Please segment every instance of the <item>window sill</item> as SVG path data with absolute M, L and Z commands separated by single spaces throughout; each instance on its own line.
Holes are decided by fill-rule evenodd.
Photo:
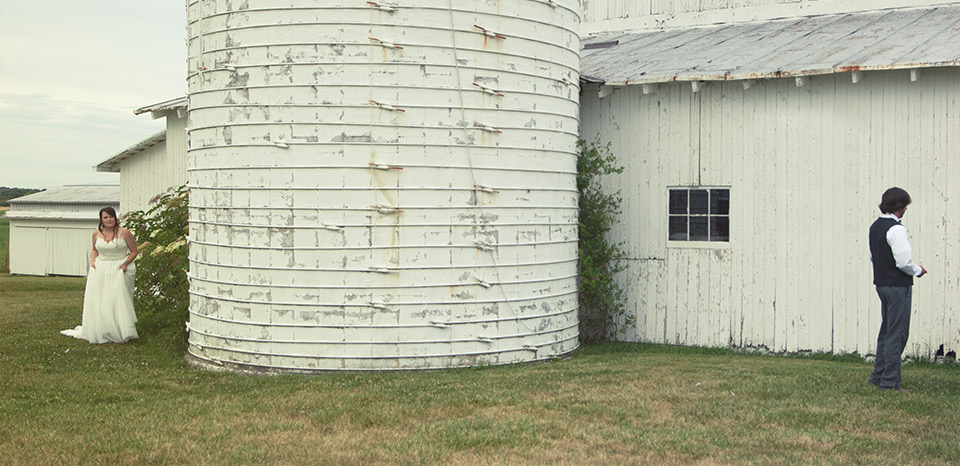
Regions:
M 730 242 L 689 241 L 671 241 L 667 240 L 667 248 L 686 249 L 731 249 Z

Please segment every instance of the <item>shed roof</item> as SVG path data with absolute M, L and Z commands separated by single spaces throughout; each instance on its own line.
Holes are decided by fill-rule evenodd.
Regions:
M 165 111 L 186 109 L 188 105 L 188 100 L 186 96 L 180 97 L 142 107 L 134 110 L 134 114 L 138 115 L 149 112 L 161 112 Z
M 120 172 L 120 163 L 126 159 L 138 154 L 166 140 L 166 131 L 161 131 L 146 138 L 101 162 L 93 167 L 97 172 Z
M 739 80 L 817 75 L 864 70 L 912 69 L 930 67 L 960 66 L 960 3 L 946 5 L 803 17 L 777 20 L 645 32 L 596 35 L 582 41 L 581 73 L 584 80 L 620 85 L 681 81 Z
M 9 201 L 14 208 L 18 204 L 26 203 L 35 204 L 90 204 L 119 205 L 120 187 L 114 183 L 109 185 L 68 185 L 16 198 Z M 12 208 L 8 215 L 17 209 Z

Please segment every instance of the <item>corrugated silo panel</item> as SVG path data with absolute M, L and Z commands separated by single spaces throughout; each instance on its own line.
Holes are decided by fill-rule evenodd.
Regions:
M 233 368 L 292 371 L 430 369 L 542 360 L 570 353 L 578 346 L 576 279 L 577 241 L 576 139 L 578 134 L 578 2 L 567 1 L 471 2 L 422 1 L 396 6 L 366 2 L 218 0 L 188 3 L 191 284 L 190 353 L 196 362 Z

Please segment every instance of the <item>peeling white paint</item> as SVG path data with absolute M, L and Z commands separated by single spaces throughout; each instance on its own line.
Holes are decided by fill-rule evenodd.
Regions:
M 575 141 L 578 135 L 578 88 L 579 50 L 578 2 L 476 2 L 422 1 L 410 6 L 354 2 L 317 2 L 313 6 L 281 7 L 253 1 L 214 0 L 188 2 L 189 157 L 191 262 L 190 353 L 196 360 L 230 368 L 293 371 L 425 369 L 533 361 L 565 355 L 577 348 L 576 245 L 577 206 Z

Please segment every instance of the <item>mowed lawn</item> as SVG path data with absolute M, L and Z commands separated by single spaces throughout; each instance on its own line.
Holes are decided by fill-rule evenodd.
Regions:
M 913 390 L 908 394 L 880 392 L 865 383 L 871 366 L 855 357 L 793 357 L 750 355 L 729 351 L 632 344 L 609 344 L 582 348 L 572 358 L 537 364 L 447 371 L 252 377 L 196 370 L 186 365 L 178 337 L 161 335 L 149 319 L 140 320 L 142 339 L 125 345 L 92 345 L 60 335 L 59 330 L 79 324 L 84 279 L 3 276 L 0 283 L 0 464 L 479 464 L 893 464 L 956 465 L 960 460 L 960 371 L 956 365 L 912 364 L 904 367 L 904 386 Z

